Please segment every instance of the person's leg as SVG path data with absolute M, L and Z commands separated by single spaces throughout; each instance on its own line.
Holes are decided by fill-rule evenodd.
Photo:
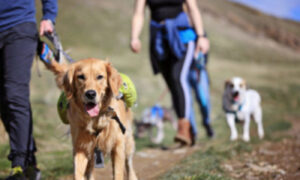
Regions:
M 184 59 L 180 60 L 173 59 L 173 60 L 162 62 L 160 62 L 160 69 L 167 84 L 170 90 L 172 98 L 173 105 L 178 118 L 179 118 L 178 125 L 178 132 L 174 140 L 186 144 L 191 144 L 190 124 L 188 120 L 189 119 L 191 107 L 190 106 L 190 94 L 188 82 L 188 75 L 192 61 L 193 57 L 194 47 L 194 42 L 190 42 L 187 46 L 187 51 Z
M 4 41 L 3 42 L 3 36 L 5 35 L 1 34 L 0 37 L 2 40 L 0 43 L 0 117 L 2 121 L 6 131 L 8 132 L 6 133 L 9 133 L 9 129 L 8 122 L 4 121 L 6 118 L 4 117 L 5 115 L 5 111 L 4 109 L 5 105 L 3 101 L 3 97 L 5 96 L 4 92 L 4 88 L 3 84 L 4 85 L 3 62 L 3 47 Z
M 26 161 L 30 156 L 31 162 L 29 163 L 35 163 L 35 158 L 33 154 L 36 150 L 34 140 L 32 134 L 32 118 L 29 94 L 29 86 L 32 62 L 34 57 L 37 43 L 37 33 L 35 24 L 31 23 L 25 23 L 12 28 L 7 38 L 7 42 L 3 48 L 3 69 L 4 81 L 3 88 L 5 96 L 3 98 L 4 110 L 3 121 L 7 122 L 9 133 L 11 151 L 9 158 L 12 162 L 12 167 L 20 166 L 24 169 L 26 165 Z

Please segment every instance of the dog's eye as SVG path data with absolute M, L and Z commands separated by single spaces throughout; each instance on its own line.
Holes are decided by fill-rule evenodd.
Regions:
M 102 75 L 98 75 L 97 78 L 97 80 L 100 80 L 104 77 Z
M 241 88 L 245 85 L 242 84 L 240 84 L 240 88 Z
M 85 76 L 83 75 L 79 75 L 76 77 L 80 80 L 85 80 Z
M 229 84 L 229 87 L 232 88 L 234 87 L 233 84 Z

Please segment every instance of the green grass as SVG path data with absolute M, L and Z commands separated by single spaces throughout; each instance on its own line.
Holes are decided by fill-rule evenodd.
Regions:
M 47 154 L 43 154 L 43 156 L 40 156 L 40 161 L 46 162 L 48 163 L 40 167 L 43 169 L 47 169 L 47 171 L 43 171 L 43 177 L 47 177 L 47 179 L 55 179 L 60 176 L 62 176 L 68 174 L 72 174 L 73 172 L 73 167 L 71 166 L 73 163 L 72 158 L 70 155 L 70 151 L 56 151 Z
M 255 124 L 251 122 L 251 143 L 235 142 L 229 142 L 229 132 L 224 115 L 221 108 L 221 97 L 225 80 L 236 75 L 243 77 L 247 80 L 249 86 L 259 91 L 263 99 L 264 121 L 266 136 L 266 140 L 271 141 L 281 139 L 274 133 L 287 131 L 291 126 L 286 117 L 300 117 L 299 109 L 300 103 L 300 97 L 299 93 L 300 87 L 300 59 L 298 54 L 267 39 L 247 34 L 232 25 L 217 18 L 204 14 L 204 19 L 211 41 L 211 49 L 210 60 L 208 68 L 211 76 L 212 103 L 213 109 L 212 118 L 216 136 L 212 141 L 207 140 L 201 127 L 199 111 L 195 110 L 200 130 L 199 141 L 203 148 L 183 161 L 160 178 L 163 179 L 207 179 L 220 180 L 230 179 L 220 164 L 245 152 L 250 152 L 257 144 L 262 143 L 257 137 Z M 72 58 L 79 59 L 89 57 L 93 57 L 105 59 L 107 57 L 120 72 L 127 73 L 135 83 L 139 94 L 138 107 L 133 109 L 137 119 L 141 118 L 141 113 L 145 108 L 157 103 L 159 97 L 166 87 L 160 75 L 153 76 L 148 58 L 148 27 L 147 22 L 150 14 L 146 14 L 147 19 L 142 36 L 143 48 L 141 54 L 137 55 L 131 53 L 129 49 L 130 17 L 132 13 L 133 1 L 114 0 L 110 1 L 95 1 L 65 0 L 59 2 L 60 11 L 56 26 L 65 49 L 70 49 Z M 56 112 L 56 102 L 60 92 L 55 85 L 54 76 L 43 68 L 43 64 L 39 63 L 42 73 L 42 77 L 37 76 L 35 63 L 32 73 L 31 94 L 34 122 L 34 133 L 38 147 L 38 159 L 39 165 L 43 172 L 44 179 L 57 179 L 72 173 L 72 155 L 71 140 L 66 133 L 69 128 L 61 123 Z M 8 174 L 10 165 L 7 159 L 9 148 L 7 141 L 0 141 L 0 177 Z M 167 124 L 166 135 L 162 145 L 168 145 L 172 143 L 175 131 Z M 136 139 L 137 150 L 150 147 L 157 147 L 152 145 L 148 138 Z M 206 1 L 203 5 L 222 9 L 221 4 L 230 10 L 232 6 L 220 1 Z M 166 106 L 171 107 L 170 97 L 168 94 L 160 103 Z M 39 7 L 40 1 L 36 1 Z M 240 135 L 242 129 L 239 127 Z
M 159 148 L 166 147 L 172 145 L 174 136 L 175 136 L 175 132 L 170 123 L 166 124 L 164 128 L 165 132 L 166 135 L 161 144 L 153 144 L 148 136 L 147 137 L 139 138 L 135 140 L 136 144 L 136 149 L 137 151 L 141 150 L 145 148 Z M 153 133 L 155 136 L 156 132 L 156 129 L 153 129 Z

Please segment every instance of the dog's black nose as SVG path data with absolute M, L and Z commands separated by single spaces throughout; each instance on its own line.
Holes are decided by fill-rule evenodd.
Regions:
M 85 95 L 89 100 L 93 100 L 96 96 L 96 91 L 94 90 L 90 90 L 86 91 Z

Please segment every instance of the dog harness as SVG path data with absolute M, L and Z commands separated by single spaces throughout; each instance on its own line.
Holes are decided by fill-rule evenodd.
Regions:
M 238 106 L 238 110 L 237 111 L 226 109 L 223 110 L 227 113 L 233 114 L 235 118 L 235 122 L 237 122 L 237 123 L 242 121 L 239 119 L 238 118 L 237 113 L 242 110 L 243 106 L 243 104 L 241 104 Z

